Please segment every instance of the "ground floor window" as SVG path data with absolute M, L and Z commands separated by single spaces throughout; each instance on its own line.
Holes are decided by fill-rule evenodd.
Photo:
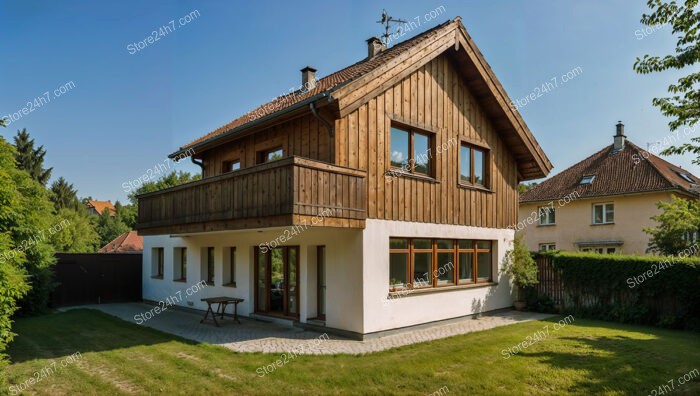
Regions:
M 554 243 L 540 243 L 539 246 L 539 251 L 543 251 L 556 250 L 556 244 Z
M 151 268 L 152 278 L 158 278 L 162 279 L 164 271 L 164 248 L 159 247 L 157 248 L 152 248 L 152 255 L 151 259 L 152 263 Z
M 591 247 L 581 248 L 580 250 L 583 252 L 590 252 L 602 254 L 614 254 L 618 253 L 618 249 L 615 247 L 608 247 L 603 246 L 599 247 Z
M 215 278 L 214 274 L 215 268 L 215 247 L 202 247 L 201 274 L 201 280 L 205 281 L 209 285 L 214 285 Z
M 492 241 L 416 238 L 390 238 L 390 259 L 389 266 L 390 274 L 389 285 L 391 290 L 402 289 L 417 289 L 486 282 L 492 281 Z

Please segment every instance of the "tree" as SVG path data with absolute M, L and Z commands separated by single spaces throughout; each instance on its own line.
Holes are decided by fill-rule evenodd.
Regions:
M 130 229 L 134 229 L 136 225 L 137 215 L 137 205 L 122 205 L 119 201 L 115 201 L 115 208 L 117 216 L 121 219 L 123 223 L 127 225 Z
M 63 177 L 59 177 L 59 179 L 53 182 L 50 188 L 51 192 L 51 200 L 53 201 L 56 212 L 64 208 L 68 208 L 77 210 L 80 205 L 77 195 L 77 191 L 72 184 L 69 184 Z
M 8 248 L 0 252 L 0 264 L 14 262 L 21 266 L 14 272 L 27 274 L 27 283 L 31 285 L 31 289 L 21 302 L 23 313 L 35 313 L 45 311 L 48 305 L 49 295 L 54 285 L 51 268 L 55 261 L 52 248 L 47 238 L 50 228 L 53 224 L 52 206 L 47 189 L 31 178 L 28 172 L 18 169 L 15 159 L 18 154 L 13 146 L 0 137 L 0 203 L 0 234 L 11 241 Z
M 101 241 L 93 223 L 88 216 L 86 212 L 81 212 L 68 208 L 61 208 L 56 215 L 56 228 L 61 230 L 55 233 L 50 236 L 50 241 L 57 252 L 76 253 L 88 253 L 97 251 Z
M 657 203 L 657 207 L 663 212 L 650 218 L 659 223 L 657 227 L 653 228 L 646 228 L 643 230 L 651 236 L 647 251 L 656 252 L 663 255 L 677 255 L 695 244 L 698 231 L 700 231 L 700 206 L 697 201 L 673 196 L 670 202 L 662 201 Z
M 148 193 L 194 181 L 201 180 L 201 175 L 193 175 L 188 172 L 180 171 L 172 171 L 172 172 L 155 181 L 146 182 L 138 188 L 128 195 L 128 197 L 133 205 L 138 205 L 137 195 Z
M 672 27 L 672 33 L 677 36 L 675 54 L 662 57 L 645 55 L 641 60 L 638 56 L 633 66 L 637 73 L 646 74 L 661 72 L 671 69 L 681 70 L 687 68 L 691 68 L 692 72 L 678 79 L 677 84 L 672 84 L 668 87 L 669 97 L 654 98 L 652 103 L 661 109 L 662 114 L 673 119 L 668 123 L 672 132 L 682 126 L 693 127 L 700 118 L 700 68 L 693 66 L 700 62 L 700 10 L 698 6 L 698 0 L 688 0 L 679 5 L 676 1 L 654 0 L 648 0 L 647 5 L 653 11 L 649 14 L 644 13 L 640 22 L 650 27 L 658 27 L 668 24 Z M 672 146 L 662 152 L 663 155 L 681 154 L 689 152 L 698 156 L 693 162 L 700 165 L 700 138 L 691 138 L 691 143 L 685 143 L 679 146 Z
M 28 172 L 30 176 L 41 184 L 45 186 L 49 179 L 53 168 L 44 169 L 43 165 L 46 152 L 42 146 L 34 148 L 35 140 L 31 139 L 29 134 L 25 128 L 20 131 L 18 130 L 17 134 L 14 138 L 14 143 L 16 150 L 15 159 L 19 168 Z
M 113 240 L 118 236 L 126 232 L 131 230 L 121 219 L 118 215 L 112 216 L 109 210 L 104 210 L 97 220 L 97 232 L 99 236 L 99 242 L 100 246 L 104 246 Z

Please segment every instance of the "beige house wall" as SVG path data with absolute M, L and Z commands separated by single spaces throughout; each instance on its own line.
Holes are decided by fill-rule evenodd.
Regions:
M 524 234 L 524 239 L 531 251 L 539 250 L 540 243 L 556 243 L 556 249 L 570 251 L 580 250 L 574 242 L 581 241 L 606 240 L 617 240 L 625 242 L 618 249 L 617 253 L 630 254 L 645 254 L 650 236 L 642 230 L 646 227 L 653 227 L 657 223 L 649 218 L 660 212 L 656 205 L 660 200 L 671 201 L 671 193 L 667 192 L 641 194 L 614 196 L 599 198 L 574 199 L 569 202 L 561 201 L 554 201 L 553 205 L 556 209 L 556 224 L 549 226 L 539 226 L 536 213 L 539 207 L 551 205 L 546 202 L 520 204 L 519 213 L 518 234 Z M 604 225 L 592 225 L 593 204 L 614 202 L 615 212 L 614 224 Z

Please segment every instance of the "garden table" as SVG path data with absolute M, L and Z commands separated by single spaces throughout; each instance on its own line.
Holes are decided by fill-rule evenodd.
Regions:
M 200 300 L 207 303 L 208 307 L 204 317 L 199 323 L 204 323 L 207 319 L 209 314 L 211 313 L 213 321 L 218 328 L 220 324 L 217 322 L 216 315 L 220 315 L 220 319 L 223 320 L 225 311 L 227 306 L 231 304 L 234 305 L 233 320 L 240 324 L 237 314 L 237 307 L 238 303 L 243 302 L 245 299 L 230 297 L 212 297 L 208 298 L 203 298 Z M 217 306 L 215 311 L 211 308 L 215 303 Z

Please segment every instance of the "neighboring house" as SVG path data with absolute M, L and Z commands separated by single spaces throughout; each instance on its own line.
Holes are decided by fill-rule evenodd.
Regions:
M 689 172 L 641 149 L 626 138 L 623 123 L 617 123 L 613 144 L 521 194 L 518 230 L 522 228 L 529 250 L 546 250 L 589 251 L 601 253 L 645 254 L 650 236 L 642 230 L 657 225 L 649 218 L 661 212 L 657 207 L 658 201 L 670 201 L 672 194 L 697 200 L 700 180 Z
M 511 306 L 510 282 L 499 271 L 504 254 L 512 242 L 517 215 L 517 182 L 545 177 L 552 166 L 458 18 L 385 50 L 379 38 L 368 39 L 368 58 L 318 80 L 312 67 L 302 69 L 303 89 L 281 97 L 182 147 L 171 156 L 194 150 L 193 161 L 202 167 L 203 180 L 139 196 L 138 232 L 144 236 L 143 299 L 161 301 L 204 279 L 210 286 L 180 302 L 204 310 L 203 297 L 224 295 L 246 299 L 238 308 L 245 315 L 277 316 L 304 323 L 315 323 L 356 336 L 448 319 Z
M 98 253 L 142 253 L 143 249 L 143 237 L 139 236 L 136 231 L 130 231 L 122 234 L 107 244 L 98 251 Z
M 91 214 L 100 215 L 106 210 L 109 210 L 110 216 L 116 216 L 116 209 L 113 204 L 109 201 L 97 201 L 89 200 L 86 204 L 88 210 Z

